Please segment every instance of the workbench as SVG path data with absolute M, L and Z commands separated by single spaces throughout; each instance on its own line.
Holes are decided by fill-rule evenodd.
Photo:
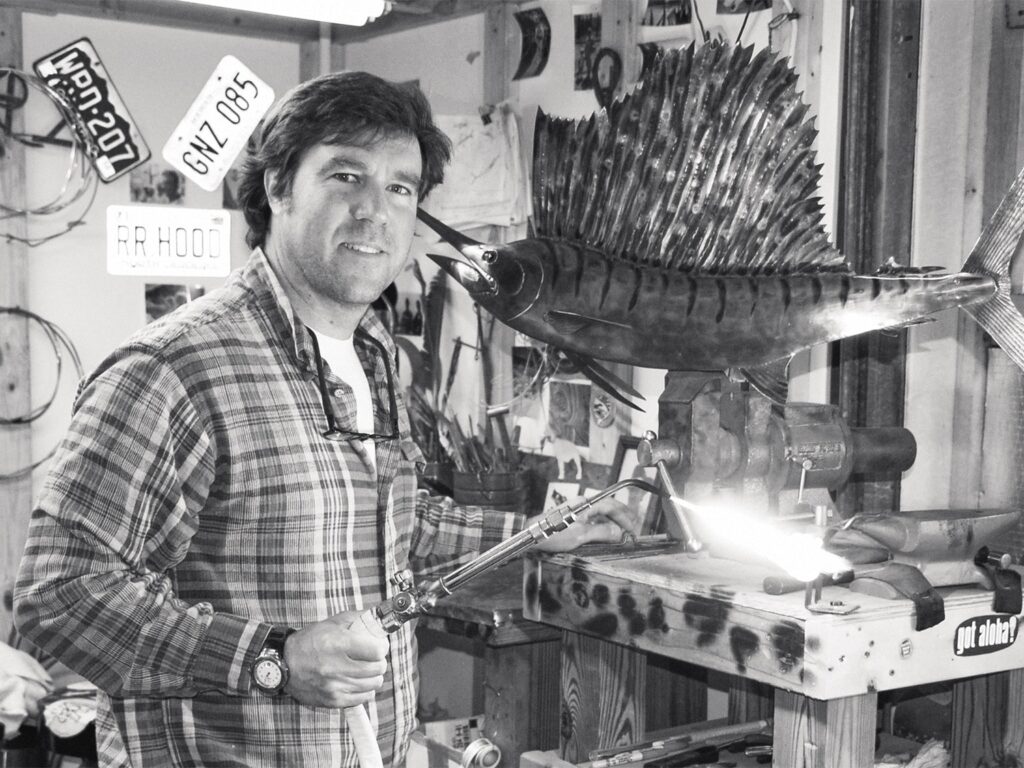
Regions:
M 1024 755 L 1024 640 L 1014 642 L 1019 617 L 997 616 L 992 609 L 992 592 L 972 587 L 939 589 L 945 604 L 945 620 L 926 630 L 914 631 L 913 603 L 856 593 L 845 587 L 825 587 L 821 599 L 858 607 L 847 615 L 811 613 L 805 605 L 804 592 L 770 596 L 763 591 L 764 567 L 683 552 L 678 544 L 645 551 L 583 550 L 566 554 L 527 553 L 524 576 L 524 618 L 564 629 L 562 652 L 562 756 L 572 762 L 584 761 L 588 750 L 638 741 L 645 731 L 644 690 L 646 654 L 681 660 L 773 688 L 775 767 L 816 766 L 859 768 L 874 765 L 878 692 L 954 679 L 951 753 L 953 766 L 1005 764 L 1003 754 Z

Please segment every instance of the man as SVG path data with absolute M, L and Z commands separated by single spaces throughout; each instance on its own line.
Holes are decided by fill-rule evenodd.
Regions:
M 356 760 L 343 709 L 368 704 L 385 764 L 402 762 L 414 720 L 416 686 L 415 645 L 411 623 L 383 639 L 356 621 L 362 612 L 395 592 L 391 579 L 411 563 L 422 573 L 441 573 L 512 534 L 524 524 L 513 516 L 416 494 L 414 466 L 419 457 L 396 381 L 394 344 L 369 306 L 401 271 L 409 253 L 418 202 L 441 180 L 450 149 L 421 94 L 362 73 L 323 75 L 290 91 L 252 136 L 239 193 L 254 254 L 220 289 L 143 329 L 118 348 L 83 382 L 71 428 L 56 457 L 33 516 L 15 598 L 19 631 L 100 687 L 96 738 L 103 766 L 355 766 Z M 566 549 L 591 539 L 618 540 L 623 528 L 606 522 L 573 526 L 544 543 L 550 549 Z M 635 525 L 623 506 L 604 505 L 628 529 Z

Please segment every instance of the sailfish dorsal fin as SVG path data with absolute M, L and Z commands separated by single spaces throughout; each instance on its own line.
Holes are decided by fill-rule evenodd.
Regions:
M 714 274 L 767 274 L 812 271 L 849 271 L 849 266 L 831 244 L 822 223 L 822 205 L 817 195 L 821 168 L 815 164 L 812 145 L 816 132 L 796 89 L 797 76 L 787 61 L 766 50 L 713 43 L 667 52 L 632 91 L 584 120 L 568 120 L 538 112 L 534 151 L 534 222 L 538 235 L 584 242 L 615 258 L 691 272 Z

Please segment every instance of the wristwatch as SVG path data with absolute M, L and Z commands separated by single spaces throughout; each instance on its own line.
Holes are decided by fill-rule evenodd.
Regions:
M 274 626 L 266 639 L 263 647 L 251 666 L 251 678 L 253 683 L 260 692 L 269 695 L 277 695 L 281 693 L 289 680 L 289 669 L 284 657 L 284 649 L 287 638 L 297 630 L 288 627 Z

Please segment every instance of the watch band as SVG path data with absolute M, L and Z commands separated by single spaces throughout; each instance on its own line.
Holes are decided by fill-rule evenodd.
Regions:
M 285 644 L 289 636 L 295 633 L 296 629 L 290 627 L 273 625 L 264 643 L 264 649 L 268 648 L 276 651 L 283 660 Z

